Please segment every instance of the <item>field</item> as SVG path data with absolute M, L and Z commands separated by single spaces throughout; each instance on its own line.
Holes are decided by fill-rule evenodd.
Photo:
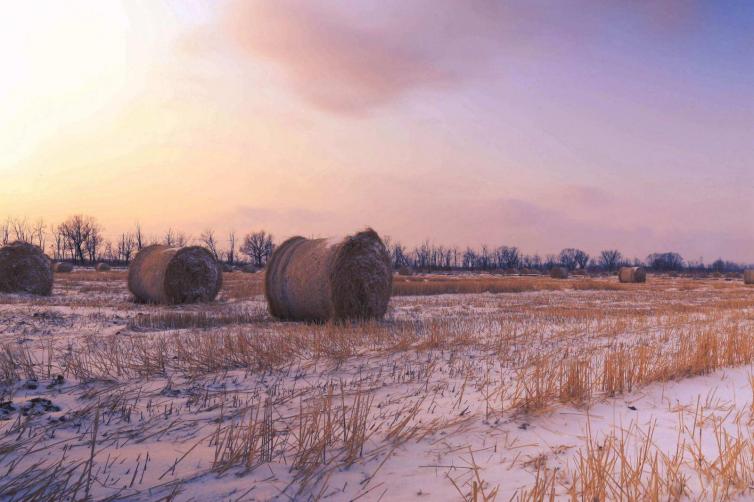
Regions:
M 476 275 L 396 277 L 389 313 L 383 322 L 347 325 L 279 323 L 268 316 L 260 274 L 229 273 L 217 303 L 171 307 L 133 304 L 127 291 L 124 271 L 98 273 L 83 270 L 56 276 L 54 294 L 47 298 L 0 294 L 0 499 L 5 500 L 322 500 L 723 500 L 754 495 L 754 289 L 737 280 L 650 277 L 647 284 L 619 284 L 616 277 L 553 279 L 542 277 Z

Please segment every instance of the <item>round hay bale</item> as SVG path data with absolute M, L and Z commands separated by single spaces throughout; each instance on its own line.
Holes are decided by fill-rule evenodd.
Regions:
M 230 265 L 226 263 L 225 263 L 223 264 L 222 265 L 222 272 L 225 273 L 230 273 L 234 271 L 233 267 Z
M 94 269 L 98 272 L 106 272 L 111 270 L 111 268 L 108 264 L 104 263 L 98 263 Z
M 271 314 L 279 319 L 322 322 L 332 319 L 338 321 L 349 319 L 378 319 L 383 317 L 387 309 L 392 287 L 392 273 L 390 257 L 378 234 L 371 228 L 338 241 L 294 237 L 286 241 L 275 250 L 266 268 L 265 292 Z
M 214 256 L 205 248 L 196 246 L 177 248 L 160 245 L 152 245 L 141 250 L 130 264 L 128 276 L 128 287 L 137 300 L 148 303 L 174 304 L 212 301 L 217 295 L 222 285 L 222 271 Z
M 50 295 L 52 291 L 53 277 L 50 260 L 39 247 L 23 242 L 15 242 L 0 248 L 0 291 L 11 293 L 29 293 L 39 295 Z
M 66 262 L 58 262 L 54 264 L 54 272 L 57 273 L 70 273 L 72 272 L 74 268 L 73 264 Z
M 248 265 L 244 265 L 241 269 L 242 272 L 252 274 L 257 272 L 257 268 L 252 264 L 246 264 Z
M 398 270 L 398 275 L 403 276 L 409 276 L 413 275 L 413 271 L 408 267 L 406 266 L 401 266 Z
M 754 284 L 754 269 L 749 269 L 744 271 L 744 283 L 749 285 Z
M 569 277 L 569 273 L 567 268 L 563 267 L 553 267 L 550 271 L 550 277 L 554 279 L 566 279 Z
M 620 283 L 642 283 L 646 282 L 646 270 L 642 267 L 620 267 L 618 275 Z

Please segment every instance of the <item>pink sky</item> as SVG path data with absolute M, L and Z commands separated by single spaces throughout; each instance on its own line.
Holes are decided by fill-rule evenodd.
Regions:
M 368 225 L 405 243 L 517 245 L 527 252 L 548 253 L 579 246 L 593 253 L 610 246 L 641 258 L 654 251 L 677 250 L 689 259 L 725 257 L 753 263 L 754 179 L 754 44 L 748 36 L 754 14 L 742 3 L 699 7 L 680 1 L 606 6 L 593 1 L 551 3 L 432 0 L 336 2 L 286 1 L 268 2 L 91 2 L 7 7 L 0 36 L 0 57 L 10 77 L 0 82 L 0 215 L 43 217 L 52 223 L 71 213 L 95 214 L 111 236 L 140 222 L 153 233 L 170 226 L 197 235 L 206 227 L 243 232 L 264 228 L 277 236 L 342 234 Z

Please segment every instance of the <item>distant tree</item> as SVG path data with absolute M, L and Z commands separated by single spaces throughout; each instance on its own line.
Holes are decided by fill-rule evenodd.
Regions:
M 619 250 L 613 249 L 610 249 L 601 251 L 599 259 L 599 264 L 604 268 L 609 271 L 615 271 L 622 259 L 622 255 Z
M 235 230 L 231 230 L 228 235 L 228 243 L 227 262 L 231 265 L 233 265 L 235 261 L 236 239 L 236 234 Z
M 515 268 L 519 267 L 521 263 L 521 259 L 519 251 L 517 247 L 500 246 L 496 251 L 496 260 L 499 267 L 507 269 Z
M 241 253 L 249 257 L 253 264 L 258 267 L 264 266 L 274 250 L 273 236 L 263 231 L 258 231 L 246 235 L 240 249 Z
M 10 237 L 11 229 L 10 218 L 7 218 L 4 222 L 0 224 L 0 244 L 4 246 L 10 242 Z
M 176 237 L 174 232 L 172 228 L 169 227 L 166 232 L 163 238 L 162 243 L 166 246 L 172 247 L 176 245 Z
M 478 257 L 475 251 L 471 247 L 467 247 L 462 256 L 462 267 L 466 269 L 474 269 L 477 265 Z
M 133 235 L 129 233 L 122 233 L 118 242 L 117 247 L 117 251 L 118 259 L 123 261 L 127 263 L 129 262 L 134 251 L 136 246 L 136 243 Z
M 572 248 L 566 248 L 561 251 L 559 255 L 559 260 L 561 264 L 571 270 L 577 268 L 585 268 L 589 260 L 589 255 L 580 249 Z
M 184 247 L 188 245 L 191 240 L 191 239 L 186 233 L 182 232 L 178 232 L 175 238 L 175 242 L 177 247 Z
M 581 250 L 577 249 L 574 257 L 576 264 L 579 269 L 586 269 L 588 265 L 590 259 L 590 255 L 585 252 Z
M 101 241 L 100 235 L 101 228 L 94 218 L 90 216 L 78 215 L 73 215 L 63 222 L 57 227 L 57 233 L 61 239 L 61 244 L 69 249 L 73 259 L 81 263 L 85 262 L 88 255 L 92 260 L 96 255 L 97 249 Z
M 40 218 L 34 225 L 31 230 L 32 242 L 40 248 L 40 249 L 45 250 L 46 246 L 47 228 L 44 219 Z
M 218 246 L 217 241 L 215 237 L 214 230 L 210 229 L 206 229 L 200 236 L 200 240 L 205 246 L 213 255 L 215 259 L 219 259 Z
M 15 236 L 15 240 L 19 241 L 32 243 L 32 233 L 29 225 L 26 218 L 12 218 L 10 221 L 11 227 Z
M 101 258 L 108 261 L 116 261 L 117 259 L 116 253 L 113 247 L 113 244 L 109 241 L 104 242 L 104 250 L 101 255 Z
M 406 248 L 401 243 L 397 242 L 392 245 L 392 249 L 389 249 L 394 268 L 398 269 L 399 267 L 409 266 L 409 258 L 406 253 Z
M 145 247 L 144 237 L 140 223 L 137 222 L 134 235 L 134 239 L 137 251 L 139 251 Z
M 653 269 L 659 271 L 676 271 L 681 270 L 684 266 L 684 260 L 681 255 L 675 252 L 666 252 L 664 253 L 656 253 L 650 254 L 647 258 L 647 264 Z
M 101 231 L 99 226 L 95 224 L 92 226 L 90 235 L 89 236 L 85 243 L 85 247 L 87 252 L 89 261 L 92 262 L 96 261 L 98 259 L 99 253 L 100 248 L 103 242 L 103 239 L 101 235 Z

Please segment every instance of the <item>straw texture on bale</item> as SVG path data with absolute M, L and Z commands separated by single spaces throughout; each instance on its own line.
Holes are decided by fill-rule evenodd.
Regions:
M 59 273 L 70 273 L 73 271 L 74 267 L 71 263 L 65 262 L 59 262 L 54 264 L 54 272 Z
M 328 320 L 340 321 L 350 319 L 366 320 L 382 318 L 386 312 L 392 288 L 392 270 L 389 255 L 378 234 L 371 228 L 336 242 L 321 238 L 313 240 L 302 237 L 294 237 L 286 241 L 275 250 L 266 268 L 265 291 L 271 314 L 280 319 L 290 320 L 324 322 Z
M 619 270 L 619 281 L 622 283 L 642 283 L 646 282 L 646 270 L 642 267 L 621 267 Z
M 108 264 L 104 263 L 98 263 L 95 268 L 96 271 L 99 272 L 104 272 L 109 271 L 112 269 L 111 268 Z
M 29 293 L 39 295 L 50 295 L 52 291 L 53 275 L 51 268 L 51 262 L 39 247 L 23 242 L 15 242 L 0 248 L 0 291 L 10 293 Z
M 214 256 L 205 248 L 196 246 L 177 248 L 160 245 L 152 245 L 141 250 L 129 266 L 128 287 L 137 300 L 148 303 L 174 304 L 212 301 L 217 295 L 222 285 L 222 271 Z
M 754 284 L 754 269 L 749 269 L 744 271 L 744 283 L 747 284 Z
M 564 267 L 553 267 L 550 271 L 550 277 L 556 279 L 567 279 L 569 275 L 568 269 Z

